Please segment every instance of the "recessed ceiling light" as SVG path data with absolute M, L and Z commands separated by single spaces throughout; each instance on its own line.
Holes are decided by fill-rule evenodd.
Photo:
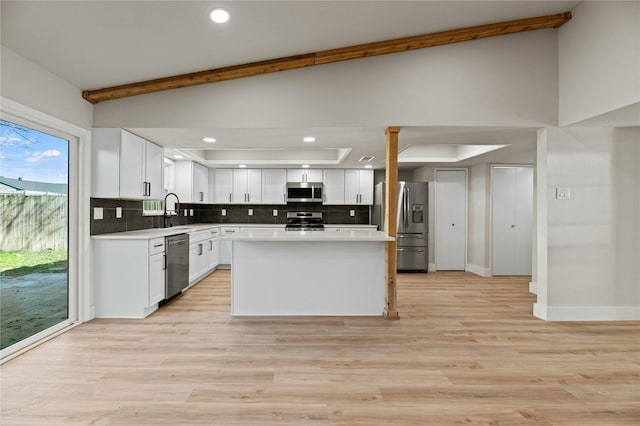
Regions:
M 173 158 L 179 159 L 183 159 L 184 157 L 181 155 L 174 155 Z
M 373 166 L 369 164 L 368 164 L 364 166 L 364 168 L 369 169 L 373 168 Z
M 308 136 L 303 138 L 303 142 L 307 143 L 311 143 L 316 141 L 315 137 L 311 136 Z
M 204 142 L 211 143 L 215 143 L 216 141 L 216 139 L 212 137 L 204 137 L 203 140 Z
M 308 168 L 311 166 L 306 164 L 301 166 L 303 168 Z
M 209 16 L 211 20 L 215 23 L 224 23 L 228 21 L 230 16 L 228 12 L 225 9 L 217 8 L 211 11 Z
M 237 166 L 240 168 L 244 168 L 248 167 L 244 164 L 241 164 Z

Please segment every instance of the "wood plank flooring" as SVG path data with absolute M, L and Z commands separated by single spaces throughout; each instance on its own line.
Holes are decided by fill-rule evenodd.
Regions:
M 528 294 L 528 277 L 481 278 L 469 273 L 398 274 L 398 305 L 401 321 L 388 321 L 381 318 L 275 318 L 234 319 L 230 317 L 229 271 L 217 271 L 145 320 L 92 320 L 0 366 L 2 425 L 513 425 L 640 425 L 640 328 L 638 322 L 544 322 L 531 315 L 535 295 Z

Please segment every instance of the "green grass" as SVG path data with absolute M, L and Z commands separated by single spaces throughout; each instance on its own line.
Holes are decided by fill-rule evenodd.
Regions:
M 60 251 L 26 252 L 15 252 L 0 251 L 0 273 L 8 275 L 20 275 L 25 273 L 42 272 L 47 272 L 53 269 L 66 268 L 67 258 L 67 253 Z

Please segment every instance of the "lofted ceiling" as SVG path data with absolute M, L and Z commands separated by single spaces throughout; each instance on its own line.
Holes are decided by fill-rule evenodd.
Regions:
M 81 89 L 88 90 L 187 73 L 365 43 L 515 19 L 566 12 L 576 6 L 577 1 L 244 1 L 12 1 L 2 0 L 1 5 L 1 40 L 3 45 Z M 309 129 L 298 128 L 276 129 L 153 129 L 131 127 L 131 131 L 166 147 L 169 155 L 183 155 L 208 165 L 233 165 L 241 161 L 249 165 L 281 167 L 304 164 L 332 167 L 359 167 L 358 159 L 363 155 L 374 155 L 373 165 L 379 168 L 384 162 L 384 128 L 366 128 L 352 127 Z M 455 150 L 449 147 L 450 157 L 460 159 L 462 153 L 473 149 L 461 145 L 510 145 L 515 141 L 535 141 L 535 132 L 530 129 L 462 128 L 439 128 L 415 127 L 401 130 L 401 150 L 408 150 L 399 167 L 416 167 L 423 163 L 429 150 L 423 147 L 417 157 L 416 146 L 460 144 Z M 209 21 L 208 12 L 215 7 L 225 7 L 231 14 L 230 22 L 215 26 Z M 307 145 L 301 143 L 301 137 L 315 135 L 317 142 Z M 213 147 L 202 142 L 203 136 L 214 136 L 217 140 Z M 447 151 L 441 148 L 438 155 Z

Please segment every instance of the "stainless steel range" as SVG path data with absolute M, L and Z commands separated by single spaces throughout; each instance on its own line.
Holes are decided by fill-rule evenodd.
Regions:
M 285 228 L 286 231 L 324 231 L 324 226 L 322 220 L 322 212 L 287 212 L 287 222 Z

